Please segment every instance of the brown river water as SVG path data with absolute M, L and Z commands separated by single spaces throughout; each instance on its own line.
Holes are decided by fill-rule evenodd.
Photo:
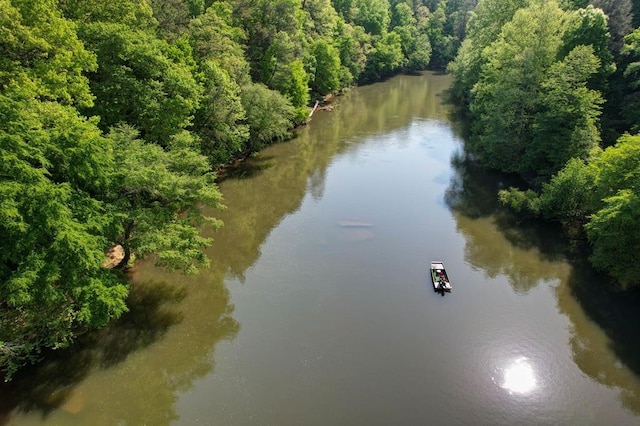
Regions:
M 451 82 L 449 76 L 426 73 L 359 88 L 337 99 L 333 112 L 319 111 L 294 140 L 269 147 L 233 171 L 220 185 L 228 210 L 213 213 L 225 222 L 223 230 L 210 234 L 216 241 L 208 251 L 213 266 L 195 276 L 171 275 L 144 262 L 132 272 L 131 312 L 109 328 L 81 339 L 73 348 L 55 354 L 0 389 L 0 425 L 353 425 L 625 425 L 640 424 L 640 297 L 612 292 L 572 249 L 556 227 L 520 222 L 495 203 L 497 190 L 513 183 L 506 177 L 479 169 L 465 160 L 462 135 L 441 95 Z M 444 260 L 454 291 L 443 296 L 434 292 L 427 270 L 431 260 Z

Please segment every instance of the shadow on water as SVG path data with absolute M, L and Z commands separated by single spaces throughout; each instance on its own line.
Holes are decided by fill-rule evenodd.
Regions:
M 521 220 L 498 203 L 497 194 L 500 189 L 511 186 L 522 187 L 523 183 L 516 178 L 483 169 L 461 153 L 452 158 L 454 173 L 445 195 L 445 201 L 456 216 L 457 228 L 465 237 L 465 260 L 491 277 L 505 275 L 516 293 L 525 293 L 544 281 L 557 281 L 557 277 L 563 275 L 558 265 L 568 262 L 571 266 L 565 283 L 555 287 L 559 309 L 569 320 L 572 326 L 570 343 L 576 365 L 593 380 L 606 386 L 620 389 L 622 405 L 636 414 L 640 414 L 640 388 L 637 380 L 640 375 L 640 345 L 637 340 L 640 327 L 640 290 L 623 292 L 592 268 L 587 259 L 588 251 L 581 242 L 571 241 L 563 235 L 561 226 L 532 220 Z M 498 230 L 503 239 L 495 239 L 495 232 L 486 232 L 491 227 Z
M 248 179 L 256 176 L 265 170 L 274 166 L 273 156 L 253 156 L 252 161 L 245 161 L 244 159 L 240 160 L 231 166 L 225 168 L 216 181 L 219 183 L 229 180 Z
M 638 342 L 638 330 L 640 330 L 640 290 L 621 291 L 605 277 L 593 270 L 584 258 L 575 260 L 566 289 L 558 289 L 558 301 L 561 311 L 569 317 L 573 326 L 571 342 L 574 359 L 582 371 L 598 382 L 609 387 L 618 387 L 621 391 L 621 399 L 624 406 L 636 414 L 640 414 L 640 388 L 637 381 L 640 376 L 640 346 Z M 598 325 L 600 333 L 589 332 L 590 321 Z M 621 366 L 622 362 L 634 375 L 629 375 Z M 578 311 L 574 305 L 580 306 Z
M 44 358 L 40 363 L 17 374 L 11 382 L 0 385 L 0 424 L 6 424 L 15 413 L 39 413 L 44 418 L 57 410 L 73 413 L 81 411 L 85 401 L 76 395 L 76 387 L 90 376 L 98 371 L 116 368 L 132 355 L 141 350 L 157 343 L 170 329 L 183 322 L 183 314 L 180 305 L 187 293 L 186 287 L 162 281 L 149 281 L 133 283 L 128 300 L 129 312 L 107 327 L 82 335 L 71 347 L 45 353 Z M 201 368 L 185 372 L 160 366 L 152 375 L 163 378 L 162 387 L 182 385 L 185 376 L 189 382 L 204 374 Z M 227 307 L 215 318 L 221 331 L 218 335 L 214 335 L 210 347 L 219 340 L 231 338 L 237 334 L 239 326 L 229 315 L 233 309 L 229 305 L 226 296 Z M 176 418 L 172 404 L 162 405 L 161 400 L 157 400 L 156 410 L 165 412 L 159 418 Z M 175 394 L 177 389 L 170 389 L 168 393 Z M 147 383 L 151 392 L 154 384 Z M 137 401 L 129 401 L 133 406 Z
M 184 297 L 184 291 L 171 286 L 166 283 L 150 283 L 142 291 L 132 290 L 128 299 L 129 312 L 111 325 L 101 330 L 85 334 L 70 348 L 46 353 L 42 362 L 36 366 L 17 375 L 12 382 L 3 386 L 2 390 L 12 397 L 11 410 L 16 409 L 23 412 L 37 410 L 45 414 L 57 408 L 65 402 L 65 397 L 76 383 L 80 382 L 91 372 L 99 368 L 108 368 L 124 360 L 133 352 L 152 343 L 164 334 L 169 327 L 179 322 L 182 314 L 170 308 Z
M 525 184 L 517 177 L 504 174 L 482 168 L 462 153 L 457 153 L 452 159 L 453 176 L 445 193 L 445 202 L 455 215 L 457 229 L 465 238 L 465 259 L 476 268 L 484 271 L 488 277 L 494 278 L 500 275 L 505 275 L 516 292 L 525 293 L 543 281 L 553 281 L 557 275 L 556 261 L 564 260 L 569 249 L 568 241 L 561 237 L 560 225 L 531 221 L 522 221 L 498 202 L 498 190 L 510 187 L 521 187 Z M 503 239 L 496 240 L 493 229 L 498 230 Z M 547 263 L 542 266 L 537 262 L 538 257 Z

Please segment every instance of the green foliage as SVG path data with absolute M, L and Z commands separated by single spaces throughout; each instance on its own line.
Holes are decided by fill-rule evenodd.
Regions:
M 540 106 L 533 121 L 531 148 L 527 150 L 525 161 L 537 166 L 537 173 L 543 176 L 552 174 L 561 169 L 570 158 L 586 159 L 593 148 L 597 146 L 600 138 L 596 124 L 599 113 L 599 105 L 603 102 L 600 93 L 585 87 L 589 77 L 598 70 L 599 60 L 593 55 L 591 46 L 579 46 L 574 49 L 562 60 L 553 64 L 546 79 L 541 85 Z
M 101 0 L 63 0 L 58 2 L 65 17 L 78 22 L 109 22 L 122 24 L 134 28 L 148 29 L 153 27 L 155 20 L 153 16 L 153 10 L 147 1 L 141 0 L 112 0 L 108 2 Z
M 289 100 L 276 91 L 272 90 L 261 84 L 251 84 L 242 88 L 241 94 L 242 104 L 247 114 L 246 120 L 249 126 L 250 133 L 249 146 L 250 150 L 257 150 L 274 140 L 282 140 L 289 137 L 289 130 L 292 126 L 293 120 L 296 115 L 295 109 Z
M 593 161 L 592 165 L 596 171 L 595 180 L 595 195 L 600 202 L 599 206 L 586 226 L 587 234 L 593 248 L 592 262 L 597 267 L 615 278 L 625 287 L 640 285 L 640 259 L 637 248 L 640 241 L 640 199 L 637 191 L 640 186 L 640 135 L 632 136 L 627 134 L 620 138 L 616 145 L 608 148 Z
M 294 60 L 289 66 L 290 77 L 289 84 L 284 93 L 290 100 L 294 106 L 301 108 L 305 107 L 309 102 L 309 82 L 310 78 L 305 69 L 304 65 L 301 60 Z
M 540 210 L 546 218 L 558 220 L 569 223 L 581 222 L 585 221 L 589 213 L 593 211 L 598 202 L 594 195 L 595 177 L 595 169 L 579 159 L 571 159 L 549 182 L 544 184 L 540 198 Z
M 563 46 L 563 37 L 569 15 L 561 10 L 554 1 L 534 5 L 516 12 L 512 21 L 506 24 L 500 37 L 483 51 L 485 63 L 481 79 L 473 87 L 471 109 L 474 119 L 473 128 L 474 132 L 470 146 L 487 166 L 505 171 L 518 173 L 530 179 L 545 179 L 555 173 L 572 157 L 586 159 L 591 150 L 599 141 L 597 119 L 602 101 L 600 94 L 586 87 L 587 80 L 598 70 L 599 64 L 591 46 L 578 46 L 558 61 L 558 56 Z M 537 34 L 534 39 L 528 34 Z
M 390 32 L 377 40 L 368 55 L 366 68 L 362 77 L 364 81 L 375 81 L 387 77 L 405 65 L 405 59 L 402 52 L 401 38 L 396 32 Z
M 126 310 L 127 287 L 101 266 L 108 241 L 103 237 L 107 223 L 104 217 L 105 205 L 99 198 L 108 185 L 108 172 L 112 164 L 110 156 L 111 145 L 101 137 L 94 120 L 83 119 L 72 107 L 57 103 L 37 101 L 35 94 L 20 89 L 0 93 L 0 162 L 3 166 L 0 182 L 0 283 L 0 367 L 9 377 L 21 366 L 37 359 L 42 348 L 66 347 L 80 331 L 103 325 Z
M 193 49 L 194 58 L 199 62 L 214 60 L 230 75 L 237 84 L 246 84 L 249 80 L 249 65 L 244 55 L 245 51 L 243 45 L 247 37 L 242 29 L 232 25 L 232 9 L 224 2 L 218 1 L 203 14 L 193 19 L 189 22 L 188 35 L 189 44 Z
M 52 0 L 41 1 L 35 0 L 0 0 L 0 76 L 0 88 L 12 85 L 30 85 L 40 99 L 58 102 L 71 105 L 90 106 L 93 100 L 87 85 L 87 79 L 82 73 L 96 68 L 95 56 L 86 50 L 76 35 L 75 26 L 71 21 L 64 19 Z
M 188 273 L 195 272 L 199 265 L 207 266 L 208 260 L 201 249 L 210 244 L 210 240 L 199 235 L 199 227 L 205 223 L 216 227 L 220 225 L 218 221 L 203 214 L 202 205 L 221 209 L 221 195 L 214 182 L 215 177 L 206 158 L 196 152 L 198 142 L 186 132 L 174 135 L 167 150 L 137 138 L 137 132 L 129 126 L 119 126 L 110 132 L 109 137 L 114 143 L 114 160 L 118 166 L 112 173 L 109 197 L 109 208 L 113 219 L 109 235 L 111 240 L 122 245 L 125 251 L 124 265 L 133 251 L 138 259 L 153 253 L 158 265 Z
M 607 89 L 607 79 L 615 70 L 615 65 L 613 62 L 613 56 L 609 50 L 610 35 L 607 22 L 607 18 L 601 10 L 589 6 L 570 14 L 566 30 L 563 37 L 563 45 L 561 49 L 560 55 L 565 56 L 572 50 L 581 45 L 592 47 L 594 55 L 598 58 L 600 66 L 597 72 L 591 77 L 590 84 L 591 88 L 598 90 L 602 93 Z
M 455 75 L 451 91 L 454 98 L 466 104 L 470 100 L 469 96 L 473 87 L 480 79 L 483 67 L 486 62 L 486 56 L 482 54 L 485 48 L 498 39 L 504 25 L 512 19 L 516 11 L 527 6 L 531 0 L 480 0 L 472 16 L 467 25 L 467 36 L 461 45 L 455 59 L 448 66 L 448 71 Z
M 172 46 L 147 32 L 132 30 L 120 24 L 104 23 L 84 24 L 80 29 L 81 37 L 98 58 L 100 66 L 95 73 L 90 74 L 90 85 L 93 93 L 96 97 L 95 106 L 86 112 L 101 117 L 100 125 L 104 131 L 121 123 L 126 123 L 138 128 L 145 139 L 164 145 L 168 145 L 170 136 L 178 133 L 191 124 L 194 112 L 198 106 L 202 89 L 197 83 L 192 73 L 190 52 L 180 51 L 180 45 Z
M 381 36 L 388 30 L 391 19 L 390 5 L 388 0 L 353 0 L 351 7 L 350 14 L 355 24 L 363 27 L 369 34 Z
M 624 190 L 605 200 L 606 207 L 600 210 L 591 217 L 590 223 L 586 225 L 587 234 L 593 247 L 593 252 L 591 259 L 594 265 L 618 280 L 623 287 L 627 287 L 640 285 L 640 256 L 637 248 L 640 244 L 640 197 L 636 191 Z
M 630 131 L 635 132 L 640 131 L 640 27 L 623 39 L 625 43 L 622 52 L 626 57 L 628 62 L 624 69 L 625 87 L 626 88 L 623 100 L 623 106 L 622 113 L 625 119 L 627 127 Z
M 341 79 L 342 86 L 348 86 L 353 82 L 359 80 L 366 67 L 367 55 L 371 48 L 371 36 L 365 32 L 362 27 L 355 27 L 347 23 L 339 23 L 337 28 L 336 45 L 340 54 L 340 63 L 342 64 Z
M 531 190 L 523 191 L 513 187 L 506 190 L 499 191 L 498 198 L 501 203 L 508 206 L 515 211 L 522 214 L 529 214 L 536 215 L 540 213 L 540 197 L 535 191 Z
M 341 67 L 339 53 L 337 49 L 323 40 L 318 40 L 312 48 L 312 52 L 315 59 L 315 73 L 314 78 L 311 84 L 311 88 L 317 93 L 324 95 L 332 92 L 338 88 L 340 84 L 340 73 Z
M 202 70 L 200 74 L 201 84 L 204 90 L 203 98 L 195 115 L 194 128 L 201 140 L 201 149 L 213 165 L 225 163 L 232 159 L 244 150 L 244 146 L 249 136 L 249 128 L 244 122 L 246 115 L 240 99 L 240 87 L 215 61 L 209 61 L 202 64 Z

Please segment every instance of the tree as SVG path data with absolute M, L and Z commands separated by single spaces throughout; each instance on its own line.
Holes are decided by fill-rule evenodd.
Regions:
M 102 266 L 108 241 L 104 236 L 108 223 L 105 216 L 107 210 L 102 197 L 108 189 L 109 173 L 113 166 L 110 143 L 102 137 L 94 119 L 88 120 L 82 117 L 73 106 L 45 99 L 39 94 L 46 93 L 46 78 L 37 83 L 30 81 L 28 75 L 38 78 L 36 73 L 20 72 L 12 75 L 18 81 L 7 82 L 0 94 L 0 162 L 2 169 L 0 176 L 0 292 L 0 367 L 9 379 L 18 368 L 37 359 L 42 349 L 66 347 L 80 331 L 101 326 L 126 311 L 127 286 Z M 81 81 L 72 77 L 76 71 L 62 68 L 58 74 L 67 74 L 70 81 Z M 85 90 L 75 86 L 74 91 L 84 98 Z M 7 73 L 3 63 L 1 74 L 5 78 Z M 69 63 L 53 60 L 64 67 Z M 41 69 L 51 70 L 50 65 Z M 19 52 L 12 51 L 10 57 Z
M 240 95 L 240 86 L 214 61 L 210 60 L 203 63 L 199 75 L 203 89 L 203 98 L 195 114 L 194 125 L 194 131 L 200 136 L 202 153 L 208 157 L 212 165 L 226 163 L 244 150 L 245 144 L 249 136 L 248 125 L 244 123 L 247 114 L 242 106 Z
M 618 54 L 622 46 L 624 37 L 631 32 L 633 28 L 632 25 L 632 5 L 631 0 L 592 0 L 591 4 L 595 7 L 602 9 L 609 18 L 609 26 L 611 34 L 611 47 L 614 53 Z
M 114 0 L 107 2 L 100 0 L 61 0 L 57 2 L 65 17 L 79 23 L 90 22 L 109 22 L 122 24 L 131 28 L 142 29 L 152 29 L 156 24 L 153 14 L 153 10 L 147 1 L 143 0 Z
M 587 80 L 600 68 L 591 46 L 577 46 L 558 62 L 557 59 L 562 50 L 564 32 L 570 15 L 559 8 L 555 2 L 545 2 L 518 11 L 511 22 L 506 24 L 499 39 L 484 50 L 485 64 L 480 81 L 473 87 L 471 111 L 475 119 L 470 147 L 487 166 L 509 172 L 518 173 L 531 180 L 543 181 L 555 173 L 572 157 L 586 159 L 591 150 L 599 141 L 597 119 L 602 101 L 600 94 L 586 87 Z
M 203 206 L 222 208 L 221 195 L 214 182 L 215 178 L 205 157 L 197 153 L 198 143 L 187 131 L 172 136 L 167 150 L 138 138 L 137 131 L 130 126 L 124 125 L 112 129 L 108 137 L 114 141 L 114 160 L 118 166 L 112 173 L 110 191 L 108 196 L 109 210 L 112 221 L 108 235 L 110 240 L 123 246 L 125 254 L 120 266 L 126 266 L 133 252 L 139 259 L 153 253 L 156 257 L 156 264 L 171 269 L 177 269 L 187 273 L 195 272 L 199 265 L 208 265 L 208 260 L 201 249 L 210 244 L 210 240 L 201 236 L 199 228 L 206 223 L 215 228 L 222 224 L 214 218 L 203 214 Z
M 566 30 L 563 37 L 563 46 L 561 47 L 560 56 L 564 57 L 575 48 L 581 45 L 593 47 L 594 55 L 598 58 L 600 66 L 598 70 L 590 79 L 589 86 L 603 93 L 607 91 L 607 81 L 616 68 L 613 60 L 613 56 L 609 50 L 610 35 L 609 33 L 606 15 L 600 10 L 590 6 L 583 9 L 579 9 L 569 15 L 569 19 Z
M 597 120 L 603 100 L 599 92 L 586 88 L 587 81 L 598 70 L 599 62 L 593 53 L 591 46 L 580 45 L 572 50 L 563 60 L 555 63 L 550 67 L 547 78 L 541 83 L 539 98 L 540 106 L 533 119 L 531 143 L 522 161 L 534 165 L 530 170 L 535 170 L 539 175 L 550 176 L 562 168 L 569 159 L 574 158 L 586 159 L 593 148 L 597 147 L 600 140 L 597 124 Z
M 329 94 L 338 88 L 340 84 L 340 59 L 338 50 L 324 40 L 319 40 L 312 46 L 312 53 L 315 59 L 315 74 L 311 86 L 312 90 L 322 95 Z
M 248 148 L 255 151 L 263 147 L 267 144 L 275 140 L 283 140 L 289 136 L 289 130 L 292 126 L 293 121 L 296 114 L 295 109 L 291 103 L 283 96 L 279 92 L 272 90 L 261 84 L 250 84 L 242 88 L 241 94 L 242 104 L 247 114 L 247 124 L 249 125 L 250 133 L 249 144 Z
M 86 110 L 87 113 L 101 116 L 100 126 L 105 131 L 121 123 L 126 123 L 136 127 L 140 131 L 143 138 L 167 146 L 171 137 L 191 125 L 194 112 L 198 106 L 202 91 L 193 74 L 191 53 L 185 43 L 177 43 L 173 46 L 145 31 L 133 30 L 123 25 L 111 23 L 89 23 L 79 28 L 79 33 L 89 48 L 97 55 L 100 66 L 96 72 L 89 74 L 91 89 L 96 98 L 94 107 Z
M 454 41 L 452 36 L 445 34 L 444 29 L 447 18 L 446 13 L 447 1 L 443 1 L 438 4 L 436 9 L 428 16 L 428 34 L 430 43 L 432 50 L 431 65 L 439 68 L 443 68 L 453 59 L 454 51 Z
M 218 1 L 208 8 L 204 14 L 195 18 L 190 21 L 188 31 L 188 41 L 193 50 L 194 59 L 200 63 L 213 60 L 222 67 L 237 84 L 245 84 L 250 80 L 249 65 L 245 57 L 245 50 L 243 45 L 246 41 L 246 35 L 242 28 L 232 25 L 232 9 L 226 2 Z
M 351 16 L 355 24 L 361 26 L 370 34 L 379 36 L 388 30 L 391 18 L 390 6 L 388 0 L 353 0 L 351 12 Z
M 454 61 L 448 65 L 448 71 L 454 75 L 451 91 L 454 98 L 468 104 L 470 99 L 471 89 L 480 79 L 482 70 L 487 56 L 482 55 L 483 50 L 497 39 L 501 32 L 504 25 L 512 19 L 516 11 L 528 5 L 531 0 L 480 0 L 467 25 L 467 36 L 462 43 Z
M 405 60 L 402 49 L 400 36 L 394 32 L 389 32 L 377 40 L 367 58 L 367 65 L 363 77 L 364 81 L 375 81 L 388 76 L 405 65 Z
M 366 66 L 367 54 L 371 48 L 371 36 L 365 32 L 363 28 L 339 21 L 337 28 L 337 33 L 335 43 L 340 55 L 341 68 L 341 86 L 347 86 L 359 79 Z
M 615 195 L 604 200 L 606 207 L 594 214 L 591 218 L 590 223 L 586 225 L 587 234 L 593 247 L 592 262 L 597 268 L 606 272 L 611 276 L 616 278 L 623 287 L 635 286 L 640 284 L 640 259 L 637 248 L 640 243 L 640 197 L 634 190 L 622 190 Z
M 0 27 L 2 36 L 0 44 L 0 87 L 29 84 L 37 96 L 44 100 L 85 107 L 91 105 L 93 100 L 83 72 L 94 70 L 96 66 L 95 56 L 86 50 L 77 36 L 73 22 L 63 18 L 52 0 L 39 1 L 35 0 L 0 0 Z
M 626 120 L 627 129 L 633 132 L 640 132 L 640 27 L 633 32 L 625 37 L 625 43 L 622 52 L 627 57 L 627 63 L 623 75 L 625 79 L 625 94 L 623 100 L 624 106 L 621 113 Z
M 505 24 L 501 36 L 483 51 L 484 63 L 481 79 L 473 88 L 471 109 L 474 119 L 474 136 L 471 141 L 471 148 L 480 156 L 487 166 L 509 172 L 524 173 L 535 173 L 541 164 L 528 163 L 528 152 L 533 131 L 533 118 L 540 107 L 540 100 L 537 95 L 543 90 L 541 86 L 546 77 L 546 72 L 555 61 L 561 42 L 562 30 L 567 16 L 553 2 L 543 6 L 537 4 L 517 12 L 511 22 Z

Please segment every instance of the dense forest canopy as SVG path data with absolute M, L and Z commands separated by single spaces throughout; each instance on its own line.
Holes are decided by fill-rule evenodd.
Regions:
M 215 218 L 202 215 L 201 206 L 225 208 L 214 180 L 217 167 L 289 136 L 290 129 L 306 121 L 315 101 L 353 85 L 377 81 L 399 72 L 448 67 L 454 78 L 451 96 L 467 110 L 473 127 L 467 148 L 485 166 L 523 175 L 531 184 L 530 190 L 509 189 L 500 199 L 524 213 L 581 225 L 593 246 L 593 262 L 625 286 L 640 284 L 636 246 L 640 232 L 639 167 L 640 95 L 640 0 L 110 0 L 0 0 L 0 339 L 0 369 L 8 380 L 20 367 L 38 359 L 43 349 L 67 347 L 79 333 L 104 325 L 127 311 L 128 283 L 122 271 L 134 260 L 153 254 L 160 265 L 190 273 L 209 262 L 202 249 L 212 242 L 200 236 L 201 225 L 221 226 Z M 124 257 L 115 268 L 105 267 L 105 252 L 119 246 Z
M 291 128 L 306 121 L 314 101 L 355 84 L 375 81 L 403 70 L 422 70 L 430 66 L 441 67 L 453 59 L 476 1 L 300 0 L 0 0 L 0 283 L 0 369 L 8 380 L 19 367 L 37 359 L 43 349 L 65 347 L 80 333 L 106 324 L 127 311 L 128 284 L 122 272 L 133 259 L 153 254 L 158 264 L 190 273 L 209 262 L 201 250 L 212 242 L 200 236 L 201 225 L 220 226 L 216 218 L 203 216 L 201 206 L 223 208 L 214 173 L 220 165 L 274 141 L 288 138 Z M 106 267 L 105 252 L 119 247 L 123 258 L 115 268 Z
M 624 288 L 640 285 L 640 256 L 637 249 L 640 238 L 640 39 L 637 14 L 640 1 L 622 0 L 480 0 L 468 24 L 466 36 L 455 59 L 448 66 L 454 77 L 452 96 L 468 110 L 472 127 L 467 147 L 475 159 L 487 167 L 521 175 L 530 183 L 530 188 L 501 190 L 500 199 L 524 215 L 532 215 L 562 222 L 569 229 L 583 231 L 592 248 L 592 263 Z

